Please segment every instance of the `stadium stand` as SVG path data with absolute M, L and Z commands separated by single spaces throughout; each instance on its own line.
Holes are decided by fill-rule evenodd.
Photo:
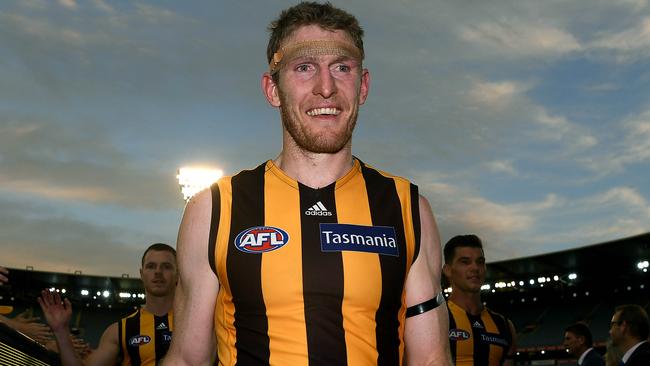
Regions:
M 565 251 L 489 263 L 485 289 L 482 298 L 489 307 L 510 317 L 518 331 L 518 349 L 515 365 L 575 365 L 561 345 L 565 327 L 576 321 L 586 321 L 591 328 L 597 350 L 604 354 L 612 314 L 616 306 L 625 303 L 637 303 L 650 310 L 649 277 L 647 263 L 650 258 L 650 233 Z M 43 288 L 53 288 L 62 292 L 72 301 L 75 310 L 72 327 L 77 327 L 82 336 L 95 347 L 104 328 L 144 303 L 144 292 L 140 279 L 44 272 L 11 268 L 11 285 L 0 287 L 0 305 L 14 306 L 14 314 L 26 308 L 39 317 L 40 311 L 35 299 Z

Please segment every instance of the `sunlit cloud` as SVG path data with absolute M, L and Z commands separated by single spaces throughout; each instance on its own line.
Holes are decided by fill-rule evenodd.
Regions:
M 485 163 L 486 168 L 490 171 L 494 173 L 504 173 L 512 176 L 516 176 L 518 175 L 517 171 L 514 166 L 512 161 L 500 160 L 494 160 Z
M 77 5 L 76 0 L 58 0 L 59 4 L 67 8 L 74 9 L 78 8 L 77 7 Z
M 650 46 L 650 17 L 647 17 L 640 20 L 640 21 L 635 27 L 621 31 L 617 33 L 606 35 L 599 39 L 592 42 L 590 46 L 596 48 L 600 48 L 616 50 L 626 52 L 638 52 L 644 54 L 648 54 L 648 49 Z
M 587 149 L 593 147 L 598 143 L 598 139 L 594 136 L 585 128 L 571 122 L 565 116 L 550 115 L 545 109 L 540 107 L 537 112 L 536 117 L 536 121 L 540 127 L 536 132 L 536 137 L 543 140 L 548 140 L 558 142 L 562 142 L 571 149 Z
M 460 33 L 462 39 L 469 42 L 492 48 L 497 51 L 504 53 L 504 56 L 518 56 L 525 57 L 551 55 L 552 56 L 580 50 L 581 46 L 574 36 L 564 30 L 543 24 L 533 24 L 522 22 L 512 19 L 503 19 L 493 22 L 484 22 L 473 25 L 464 25 Z
M 517 97 L 521 95 L 530 87 L 521 83 L 512 81 L 488 82 L 478 81 L 472 85 L 472 90 L 470 90 L 469 95 L 472 100 L 484 107 L 498 110 L 507 107 Z

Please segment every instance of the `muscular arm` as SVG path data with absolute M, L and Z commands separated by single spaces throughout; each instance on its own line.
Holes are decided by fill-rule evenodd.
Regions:
M 69 331 L 69 323 L 72 313 L 71 304 L 67 298 L 62 301 L 59 294 L 44 290 L 38 300 L 47 322 L 50 326 L 54 334 L 59 351 L 61 361 L 64 366 L 80 366 L 84 365 L 103 366 L 112 366 L 116 364 L 117 358 L 119 353 L 118 332 L 118 326 L 115 322 L 107 328 L 102 335 L 98 348 L 91 353 L 85 361 L 82 361 L 75 348 L 74 342 Z
M 434 217 L 427 201 L 424 197 L 420 196 L 419 201 L 421 228 L 421 239 L 419 255 L 409 272 L 405 285 L 407 306 L 417 305 L 434 297 L 441 291 L 440 283 L 441 267 L 441 248 L 439 236 Z M 406 365 L 451 365 L 448 335 L 448 315 L 446 305 L 443 303 L 435 309 L 407 318 L 405 327 Z
M 177 247 L 177 258 L 180 276 L 175 295 L 174 310 L 174 331 L 170 349 L 162 365 L 209 365 L 214 358 L 216 344 L 213 325 L 214 309 L 219 287 L 218 281 L 208 262 L 208 246 L 212 199 L 210 190 L 204 190 L 196 196 L 187 204 L 179 231 Z
M 517 346 L 517 334 L 514 325 L 510 319 L 507 319 L 508 327 L 509 327 L 512 339 L 510 347 L 507 354 L 509 358 L 505 361 L 504 366 L 509 366 L 514 364 L 513 358 L 516 352 Z

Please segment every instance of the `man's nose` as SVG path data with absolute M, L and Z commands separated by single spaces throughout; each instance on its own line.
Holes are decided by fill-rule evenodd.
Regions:
M 321 96 L 326 99 L 330 98 L 337 91 L 336 82 L 329 69 L 330 68 L 321 68 L 317 75 L 317 81 L 314 87 L 313 93 Z

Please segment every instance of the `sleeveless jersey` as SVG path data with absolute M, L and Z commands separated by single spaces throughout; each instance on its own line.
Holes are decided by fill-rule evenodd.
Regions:
M 452 358 L 456 366 L 495 366 L 503 364 L 512 343 L 512 337 L 507 319 L 502 315 L 492 311 L 485 307 L 479 315 L 471 315 L 453 302 L 447 300 L 450 327 L 449 335 Z
M 118 338 L 120 347 L 119 355 L 120 365 L 125 366 L 155 366 L 164 356 L 170 346 L 173 328 L 173 313 L 170 311 L 167 315 L 161 316 L 157 316 L 142 308 L 132 314 L 122 319 L 118 322 Z
M 269 160 L 255 169 L 221 179 L 211 187 L 213 204 L 209 256 L 210 263 L 221 285 L 215 307 L 215 327 L 219 363 L 226 365 L 401 365 L 404 351 L 405 299 L 404 284 L 407 274 L 419 251 L 420 225 L 417 187 L 404 179 L 386 174 L 364 164 L 355 158 L 352 170 L 335 182 L 319 189 L 312 189 L 292 179 Z

